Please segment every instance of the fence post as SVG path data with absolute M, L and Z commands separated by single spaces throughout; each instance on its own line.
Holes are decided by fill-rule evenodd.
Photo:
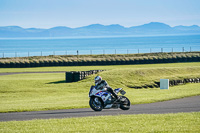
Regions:
M 184 46 L 182 49 L 182 52 L 184 52 Z
M 161 53 L 163 53 L 163 48 L 161 48 Z
M 138 55 L 139 53 L 139 48 L 138 50 Z

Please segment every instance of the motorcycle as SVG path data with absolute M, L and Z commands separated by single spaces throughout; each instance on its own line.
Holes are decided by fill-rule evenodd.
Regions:
M 93 86 L 90 88 L 89 95 L 90 98 L 89 103 L 90 107 L 95 111 L 101 111 L 103 109 L 109 109 L 113 108 L 117 109 L 119 108 L 123 110 L 129 110 L 130 108 L 130 102 L 128 98 L 124 96 L 126 92 L 121 88 L 118 88 L 114 90 L 116 94 L 120 93 L 122 95 L 119 95 L 120 99 L 118 100 L 116 100 L 116 99 L 110 92 L 106 91 L 106 88 L 99 90 L 97 90 L 95 86 Z

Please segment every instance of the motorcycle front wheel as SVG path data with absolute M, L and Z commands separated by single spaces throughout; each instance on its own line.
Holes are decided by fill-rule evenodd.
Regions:
M 120 109 L 125 110 L 129 110 L 130 108 L 130 102 L 128 98 L 124 96 L 121 97 L 122 100 L 120 105 Z
M 103 109 L 103 105 L 101 100 L 99 99 L 101 98 L 95 97 L 91 97 L 89 103 L 90 107 L 95 111 L 101 111 Z

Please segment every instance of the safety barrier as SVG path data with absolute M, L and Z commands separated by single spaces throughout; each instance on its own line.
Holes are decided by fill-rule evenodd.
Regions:
M 175 80 L 169 80 L 169 86 L 173 86 L 189 83 L 200 83 L 200 78 L 187 78 L 189 79 Z M 159 88 L 160 86 L 160 82 L 154 82 L 154 84 L 148 85 L 147 84 L 142 86 L 128 86 L 128 87 L 136 89 L 149 88 Z
M 99 72 L 106 71 L 104 70 L 92 70 L 88 71 L 74 71 L 66 72 L 66 82 L 76 82 L 81 80 L 88 76 L 93 74 L 97 74 Z

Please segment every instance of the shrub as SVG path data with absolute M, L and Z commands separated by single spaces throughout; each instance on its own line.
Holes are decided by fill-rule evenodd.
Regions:
M 45 66 L 44 60 L 40 59 L 42 60 L 39 60 L 39 65 L 40 67 Z
M 138 60 L 139 64 L 143 64 L 144 62 L 143 57 L 139 57 Z
M 64 58 L 63 61 L 63 66 L 68 66 L 68 60 Z
M 102 65 L 102 60 L 101 59 L 97 59 L 96 62 L 97 65 Z
M 148 61 L 149 63 L 148 57 L 143 57 L 143 64 L 148 64 Z
M 63 66 L 63 64 L 64 64 L 62 59 L 58 59 L 58 61 L 59 65 L 58 63 L 59 66 Z
M 48 59 L 44 59 L 43 63 L 44 61 L 44 66 L 49 66 L 49 64 L 50 60 Z
M 101 59 L 101 63 L 102 65 L 106 65 L 106 59 L 102 58 L 104 59 Z
M 112 63 L 110 58 L 107 58 L 106 61 L 106 65 L 111 65 L 111 63 Z
M 20 64 L 22 63 L 18 60 L 15 61 L 15 66 L 16 68 L 20 68 Z
M 77 56 L 70 55 L 64 56 L 47 56 L 39 57 L 41 56 L 32 57 L 28 57 L 8 58 L 0 58 L 0 67 L 8 67 L 6 68 L 12 67 L 10 68 L 17 67 L 29 67 L 50 66 L 61 66 L 76 65 L 74 66 L 81 65 L 113 65 L 118 64 L 116 65 L 127 64 L 136 64 L 157 63 L 166 63 L 187 62 L 193 62 L 200 61 L 200 52 L 183 52 L 185 53 L 179 52 L 175 52 L 177 53 L 158 53 L 138 54 L 131 54 L 125 55 L 121 54 L 115 55 L 80 55 L 78 60 L 77 61 Z
M 173 63 L 173 56 L 169 55 L 168 54 L 167 61 L 168 59 L 168 63 Z
M 34 60 L 30 60 L 30 67 L 35 67 L 35 63 Z
M 54 65 L 52 66 L 59 66 L 59 63 L 57 59 L 53 59 L 53 63 Z
M 154 58 L 153 57 L 149 57 L 148 60 L 149 65 L 150 64 L 154 63 Z
M 139 59 L 138 58 L 134 58 L 134 64 L 139 64 Z
M 68 66 L 72 66 L 73 65 L 73 61 L 72 60 L 68 60 Z
M 115 65 L 116 65 L 116 59 L 115 58 L 111 58 L 110 60 L 110 64 Z
M 5 61 L 0 61 L 0 66 L 1 68 L 5 68 Z
M 200 61 L 199 58 L 199 56 L 197 55 L 193 55 L 189 58 L 191 62 L 192 61 Z
M 30 61 L 29 60 L 26 60 L 24 61 L 25 67 L 30 67 Z
M 87 63 L 88 61 L 84 59 L 81 60 L 83 61 L 81 61 L 83 66 L 87 65 Z
M 73 65 L 72 63 L 73 66 L 78 66 L 78 61 L 79 60 L 76 59 L 72 60 Z
M 121 59 L 119 58 L 116 59 L 116 64 L 119 65 L 121 65 Z
M 39 67 L 40 65 L 39 61 L 35 59 L 34 61 L 35 65 L 35 67 Z
M 158 59 L 158 63 L 163 63 L 163 57 L 159 56 Z
M 168 63 L 169 62 L 168 57 L 163 57 L 162 60 L 163 63 Z
M 13 61 L 10 61 L 10 66 L 11 68 L 15 68 L 15 61 L 11 60 Z
M 126 62 L 125 58 L 122 58 L 121 61 L 122 66 L 124 64 L 126 64 Z

